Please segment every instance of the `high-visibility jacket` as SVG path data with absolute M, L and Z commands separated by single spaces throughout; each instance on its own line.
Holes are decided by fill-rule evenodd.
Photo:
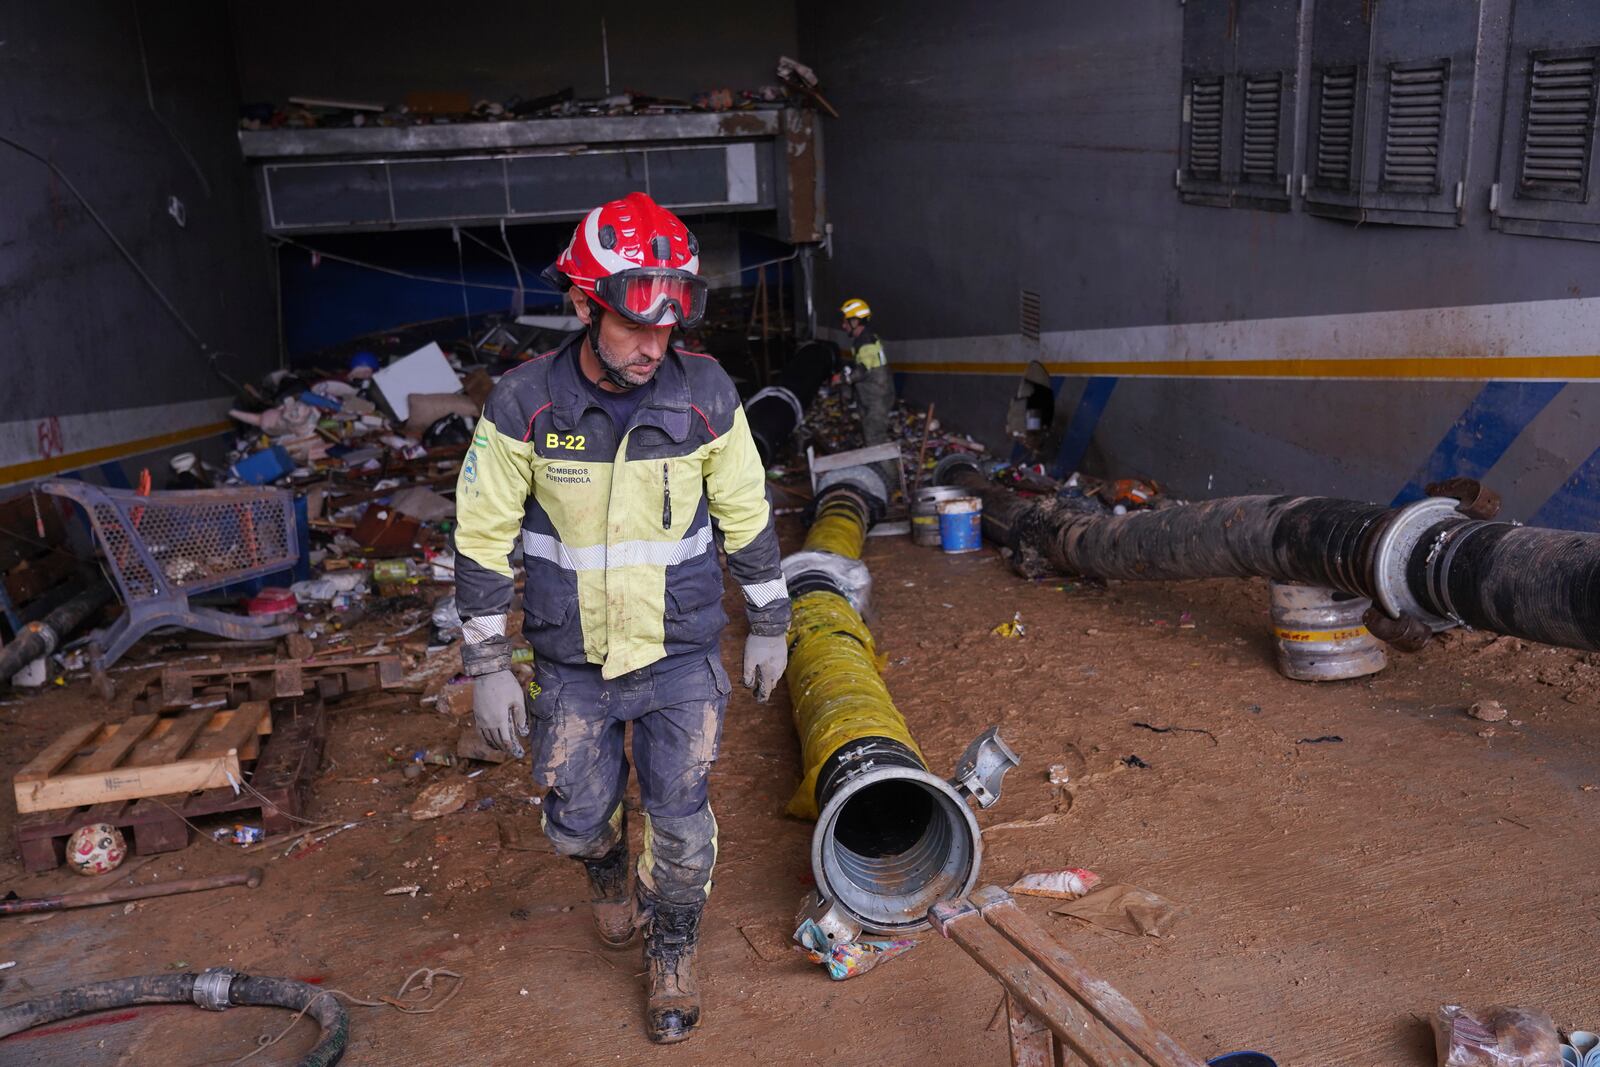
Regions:
M 873 331 L 867 330 L 854 340 L 853 351 L 855 362 L 867 370 L 874 370 L 887 365 L 887 358 L 882 342 Z
M 502 633 L 514 589 L 509 556 L 520 536 L 525 568 L 524 632 L 538 657 L 563 663 L 599 663 L 609 679 L 645 667 L 666 655 L 701 649 L 714 641 L 728 620 L 721 606 L 723 578 L 713 541 L 715 529 L 744 597 L 753 633 L 784 634 L 789 620 L 789 602 L 761 464 L 733 383 L 714 358 L 671 348 L 656 372 L 653 388 L 621 434 L 580 378 L 580 333 L 560 347 L 505 374 L 490 395 L 458 479 L 456 547 L 457 602 L 469 643 Z

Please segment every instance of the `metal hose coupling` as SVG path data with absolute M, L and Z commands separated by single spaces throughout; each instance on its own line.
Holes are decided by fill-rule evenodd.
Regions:
M 226 966 L 207 969 L 195 978 L 191 996 L 194 1004 L 203 1009 L 213 1011 L 223 1011 L 230 1007 L 230 993 L 233 982 L 242 975 L 235 970 Z
M 1003 776 L 1021 760 L 992 726 L 969 745 L 949 780 L 933 774 L 910 747 L 886 738 L 861 738 L 835 752 L 817 783 L 820 813 L 810 848 L 815 889 L 803 906 L 800 918 L 813 920 L 831 940 L 853 941 L 863 932 L 894 934 L 926 927 L 928 908 L 937 902 L 967 896 L 978 880 L 982 855 L 982 837 L 968 798 L 984 809 L 999 801 Z

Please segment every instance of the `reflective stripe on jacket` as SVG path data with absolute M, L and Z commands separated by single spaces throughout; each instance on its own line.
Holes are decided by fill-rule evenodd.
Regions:
M 514 586 L 509 554 L 520 538 L 525 563 L 524 632 L 538 656 L 560 663 L 599 663 L 608 679 L 714 642 L 727 620 L 721 605 L 723 578 L 713 541 L 713 518 L 733 575 L 742 588 L 753 633 L 782 634 L 788 629 L 789 605 L 762 467 L 733 383 L 714 358 L 671 349 L 657 370 L 653 392 L 639 405 L 621 436 L 579 377 L 580 333 L 557 350 L 506 373 L 491 393 L 457 482 L 457 603 L 469 642 L 502 633 Z

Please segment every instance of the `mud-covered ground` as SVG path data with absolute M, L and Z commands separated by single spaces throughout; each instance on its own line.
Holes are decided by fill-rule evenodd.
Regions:
M 1140 938 L 1049 915 L 1046 900 L 1023 903 L 1051 932 L 1202 1056 L 1255 1047 L 1294 1067 L 1424 1067 L 1434 1062 L 1427 1018 L 1442 1003 L 1515 1003 L 1547 1009 L 1563 1026 L 1600 1027 L 1600 883 L 1592 850 L 1600 822 L 1595 663 L 1577 653 L 1458 633 L 1364 681 L 1309 685 L 1285 680 L 1272 667 L 1263 583 L 1085 584 L 1016 579 L 992 552 L 954 557 L 875 537 L 865 553 L 876 582 L 876 626 L 889 686 L 935 769 L 945 773 L 971 737 L 995 722 L 1023 759 L 985 825 L 984 881 L 1005 884 L 1029 870 L 1078 865 L 1161 894 L 1187 910 L 1166 938 Z M 736 689 L 713 787 L 722 856 L 702 947 L 706 1026 L 688 1044 L 656 1049 L 643 1037 L 639 950 L 605 952 L 592 935 L 580 868 L 541 849 L 525 764 L 496 767 L 477 777 L 474 811 L 416 823 L 405 814 L 418 789 L 461 768 L 405 779 L 390 750 L 452 744 L 463 722 L 410 699 L 337 711 L 310 816 L 361 824 L 296 857 L 277 847 L 250 855 L 203 839 L 133 870 L 128 884 L 265 865 L 265 885 L 55 914 L 44 922 L 0 921 L 0 1005 L 83 982 L 228 964 L 251 973 L 304 978 L 366 998 L 391 993 L 417 967 L 444 967 L 465 976 L 461 993 L 435 1015 L 353 1006 L 348 1064 L 1006 1064 L 998 986 L 955 946 L 929 933 L 910 954 L 842 984 L 780 946 L 809 882 L 809 826 L 782 814 L 800 771 L 785 692 L 764 708 Z M 289 1022 L 284 1011 L 144 1007 L 61 1024 L 0 1041 L 0 1065 L 229 1064 Z M 107 710 L 84 681 L 0 706 L 0 771 L 6 778 L 69 723 L 123 713 L 140 673 L 126 672 L 120 699 Z M 83 886 L 67 872 L 28 876 L 8 848 L 0 859 L 0 889 L 30 896 Z M 289 1063 L 312 1042 L 309 1023 L 249 1063 Z M 1493 726 L 1465 716 L 1469 703 L 1497 698 L 1511 715 Z M 744 632 L 735 621 L 723 653 L 735 673 Z M 1027 633 L 1010 640 L 989 631 L 1018 612 Z M 1064 793 L 1046 779 L 1058 762 L 1073 778 Z M 0 832 L 9 843 L 14 809 L 0 801 Z M 419 883 L 416 897 L 383 891 Z

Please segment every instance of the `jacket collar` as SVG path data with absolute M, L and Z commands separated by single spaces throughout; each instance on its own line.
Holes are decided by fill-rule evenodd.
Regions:
M 691 400 L 687 374 L 677 347 L 672 346 L 655 374 L 655 387 L 633 415 L 629 426 L 653 426 L 662 430 L 675 442 L 682 442 L 689 433 Z M 581 379 L 580 355 L 584 332 L 571 336 L 552 359 L 548 388 L 556 427 L 564 432 L 572 431 L 590 407 L 600 409 Z

